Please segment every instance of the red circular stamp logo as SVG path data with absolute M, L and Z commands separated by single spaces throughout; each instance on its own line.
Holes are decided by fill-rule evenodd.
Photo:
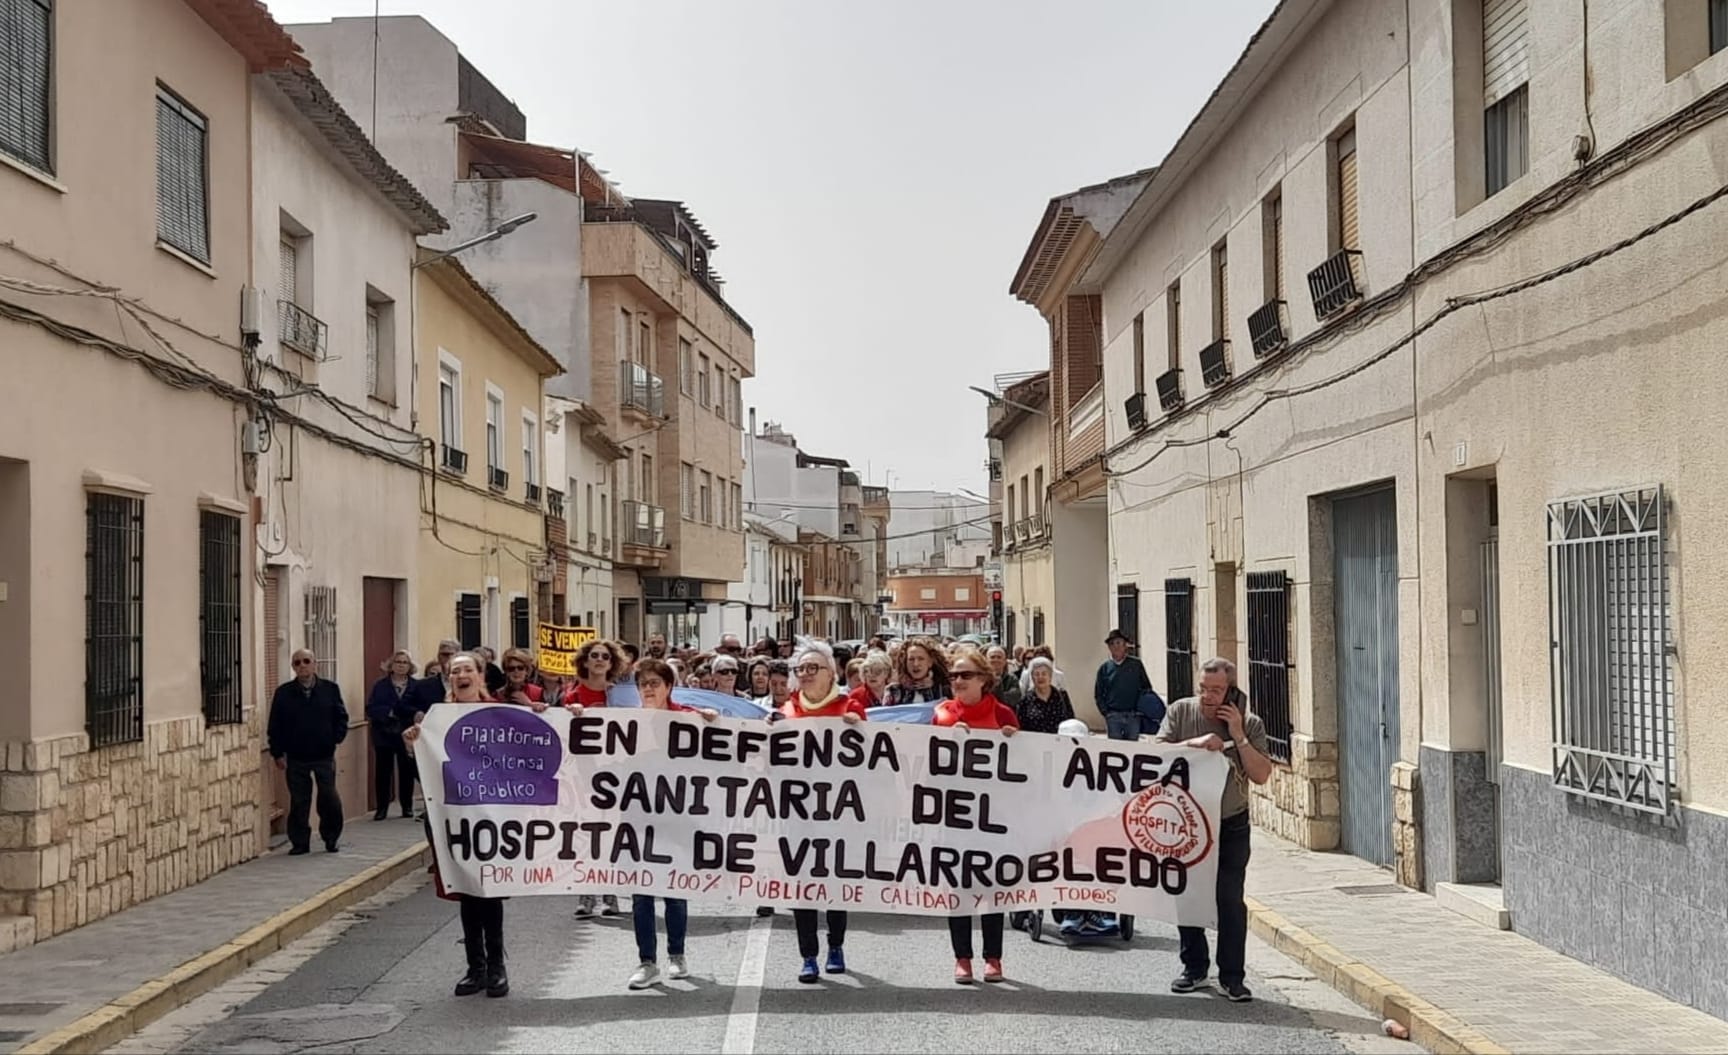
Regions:
M 1156 784 L 1144 789 L 1124 806 L 1122 821 L 1125 833 L 1133 845 L 1141 850 L 1191 866 L 1203 861 L 1212 850 L 1213 838 L 1209 821 L 1196 799 L 1189 791 L 1174 784 Z

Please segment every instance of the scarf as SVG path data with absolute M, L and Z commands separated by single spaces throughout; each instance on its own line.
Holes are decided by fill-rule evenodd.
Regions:
M 846 694 L 841 689 L 840 683 L 836 680 L 831 686 L 830 694 L 820 701 L 813 702 L 805 698 L 800 692 L 798 699 L 800 709 L 806 713 L 815 713 L 831 705 Z

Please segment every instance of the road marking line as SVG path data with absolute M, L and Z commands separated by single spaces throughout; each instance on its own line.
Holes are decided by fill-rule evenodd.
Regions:
M 721 1050 L 722 1055 L 753 1055 L 758 1016 L 770 934 L 774 920 L 773 916 L 754 918 L 748 933 L 736 980 L 734 997 L 727 1021 L 727 1027 Z

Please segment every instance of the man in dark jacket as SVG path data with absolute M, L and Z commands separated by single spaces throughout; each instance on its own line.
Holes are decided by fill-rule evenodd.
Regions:
M 408 695 L 412 697 L 416 714 L 425 712 L 431 705 L 446 701 L 449 695 L 448 668 L 451 661 L 462 650 L 459 643 L 449 638 L 439 642 L 437 653 L 437 672 L 429 674 L 415 683 Z M 413 715 L 407 715 L 404 727 L 412 722 Z
M 278 687 L 273 695 L 267 730 L 268 748 L 278 768 L 285 770 L 291 799 L 286 825 L 293 856 L 309 852 L 310 832 L 309 817 L 316 779 L 320 835 L 328 852 L 336 853 L 343 826 L 343 809 L 336 786 L 334 749 L 347 735 L 349 719 L 338 685 L 317 676 L 315 655 L 307 648 L 293 652 L 294 679 Z
M 1140 705 L 1142 695 L 1152 689 L 1149 678 L 1140 660 L 1127 652 L 1133 641 L 1120 629 L 1113 629 L 1105 639 L 1111 658 L 1103 663 L 1098 670 L 1095 682 L 1095 702 L 1106 723 L 1107 732 L 1112 739 L 1138 740 L 1142 732 Z

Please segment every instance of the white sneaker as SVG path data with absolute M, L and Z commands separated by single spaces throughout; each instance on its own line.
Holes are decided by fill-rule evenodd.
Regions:
M 574 915 L 579 918 L 592 917 L 595 913 L 596 897 L 591 895 L 583 895 L 579 897 L 578 905 Z
M 684 955 L 669 956 L 669 964 L 667 976 L 670 980 L 680 980 L 687 979 L 690 974 Z
M 612 916 L 620 914 L 620 910 L 618 900 L 615 895 L 604 895 L 602 898 L 602 914 L 608 916 Z
M 653 986 L 659 978 L 659 970 L 657 964 L 653 962 L 642 962 L 630 978 L 627 986 L 633 990 L 641 990 Z

